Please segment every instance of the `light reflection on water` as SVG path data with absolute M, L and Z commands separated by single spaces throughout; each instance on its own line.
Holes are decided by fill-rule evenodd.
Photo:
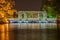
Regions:
M 18 27 L 16 28 L 25 29 L 40 29 L 51 28 L 57 28 L 57 24 L 55 23 L 17 23 L 19 24 L 15 23 L 13 24 L 9 24 L 10 27 L 13 28 Z M 12 27 L 12 26 L 13 26 L 14 27 Z
M 5 32 L 7 33 L 4 32 L 2 33 L 0 33 L 0 40 L 9 40 L 9 32 Z
M 1 24 L 0 27 L 0 40 L 57 40 L 57 33 L 55 29 L 57 28 L 57 24 L 55 23 L 39 23 L 41 24 L 35 23 L 31 23 L 33 24 L 29 23 L 30 24 L 26 23 L 20 23 L 22 24 L 17 23 L 13 23 L 15 24 L 11 23 L 13 24 Z M 50 28 L 51 30 L 46 29 L 46 28 Z M 28 29 L 29 29 L 29 30 L 28 31 Z

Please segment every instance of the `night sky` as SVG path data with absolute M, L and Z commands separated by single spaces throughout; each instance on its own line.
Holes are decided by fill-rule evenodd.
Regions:
M 12 7 L 18 10 L 32 10 L 30 11 L 34 10 L 33 11 L 37 10 L 41 10 L 42 4 L 45 3 L 41 0 L 15 0 L 15 5 L 16 6 Z

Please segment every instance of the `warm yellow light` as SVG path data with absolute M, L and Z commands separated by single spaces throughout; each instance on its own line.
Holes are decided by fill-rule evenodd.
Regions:
M 5 40 L 5 33 L 1 33 L 1 40 Z
M 6 32 L 10 31 L 9 30 L 8 24 L 5 24 Z
M 3 25 L 2 24 L 0 28 L 1 30 L 0 31 L 3 32 L 5 32 L 5 26 Z
M 0 19 L 1 17 L 3 21 L 6 22 L 7 22 L 8 16 L 9 14 L 9 18 L 10 17 L 14 18 L 12 17 L 14 12 L 17 13 L 17 10 L 13 9 L 12 8 L 15 3 L 11 0 L 10 1 L 10 2 L 7 0 L 0 0 L 0 7 L 1 5 L 0 10 Z M 4 3 L 4 4 L 3 5 L 3 3 Z
M 0 3 L 5 3 L 5 0 L 0 0 Z

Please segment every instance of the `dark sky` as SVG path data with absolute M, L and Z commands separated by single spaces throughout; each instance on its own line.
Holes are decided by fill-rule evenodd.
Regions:
M 36 10 L 40 10 L 42 5 L 42 3 L 45 3 L 41 0 L 15 0 L 15 4 L 14 8 L 18 10 L 31 10 L 35 11 Z

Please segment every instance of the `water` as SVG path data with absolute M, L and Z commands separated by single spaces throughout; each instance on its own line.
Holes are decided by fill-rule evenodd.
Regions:
M 57 24 L 55 23 L 13 23 L 11 24 L 0 24 L 0 40 L 57 40 L 57 29 L 56 31 L 57 27 Z

